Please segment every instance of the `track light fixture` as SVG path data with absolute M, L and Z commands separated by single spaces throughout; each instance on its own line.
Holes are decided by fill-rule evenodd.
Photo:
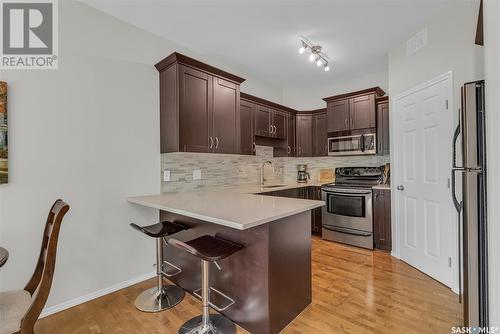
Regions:
M 298 50 L 300 54 L 304 54 L 307 49 L 310 49 L 309 61 L 314 63 L 319 67 L 323 66 L 325 72 L 330 70 L 328 63 L 330 58 L 322 51 L 322 47 L 318 45 L 314 45 L 314 44 L 304 37 L 302 37 L 300 41 L 302 46 Z

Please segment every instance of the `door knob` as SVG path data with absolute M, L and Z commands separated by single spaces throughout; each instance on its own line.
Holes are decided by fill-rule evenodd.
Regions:
M 403 185 L 399 185 L 398 187 L 397 185 L 397 190 L 403 191 L 405 188 Z

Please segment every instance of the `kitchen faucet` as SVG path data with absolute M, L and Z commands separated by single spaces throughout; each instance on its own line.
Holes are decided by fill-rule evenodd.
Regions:
M 268 165 L 272 166 L 273 171 L 273 175 L 275 172 L 275 168 L 272 162 L 270 161 L 264 161 L 266 162 L 262 163 L 260 171 L 260 186 L 264 186 L 264 183 L 266 179 L 264 177 L 264 169 L 265 165 L 270 164 Z

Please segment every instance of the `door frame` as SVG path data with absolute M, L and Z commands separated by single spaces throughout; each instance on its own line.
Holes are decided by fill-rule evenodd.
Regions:
M 447 91 L 448 99 L 448 118 L 451 124 L 449 137 L 448 140 L 451 153 L 452 145 L 453 130 L 456 125 L 458 113 L 455 113 L 453 72 L 451 70 L 445 73 L 425 82 L 421 83 L 410 89 L 390 98 L 389 119 L 391 163 L 391 190 L 392 194 L 391 199 L 392 242 L 392 248 L 391 255 L 401 260 L 401 248 L 399 234 L 399 228 L 400 224 L 399 220 L 400 214 L 401 193 L 397 189 L 397 184 L 401 177 L 400 169 L 394 158 L 397 154 L 395 137 L 396 133 L 396 113 L 399 112 L 396 108 L 396 102 L 407 96 L 427 88 L 441 81 L 448 80 L 449 83 Z M 451 290 L 458 294 L 459 290 L 459 260 L 458 252 L 459 248 L 458 230 L 459 226 L 458 220 L 459 216 L 453 206 L 452 199 L 451 186 L 449 186 L 449 194 L 448 205 L 453 214 L 450 216 L 456 218 L 451 222 L 451 232 L 454 237 L 451 244 L 452 254 L 452 275 Z M 447 170 L 451 170 L 453 156 L 450 152 L 450 161 Z

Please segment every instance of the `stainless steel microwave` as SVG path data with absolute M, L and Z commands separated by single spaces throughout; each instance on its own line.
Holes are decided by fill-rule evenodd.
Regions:
M 328 155 L 331 156 L 356 155 L 365 155 L 376 154 L 376 147 L 377 149 L 376 140 L 376 133 L 366 133 L 368 134 L 355 135 L 338 137 L 334 137 L 328 138 Z

